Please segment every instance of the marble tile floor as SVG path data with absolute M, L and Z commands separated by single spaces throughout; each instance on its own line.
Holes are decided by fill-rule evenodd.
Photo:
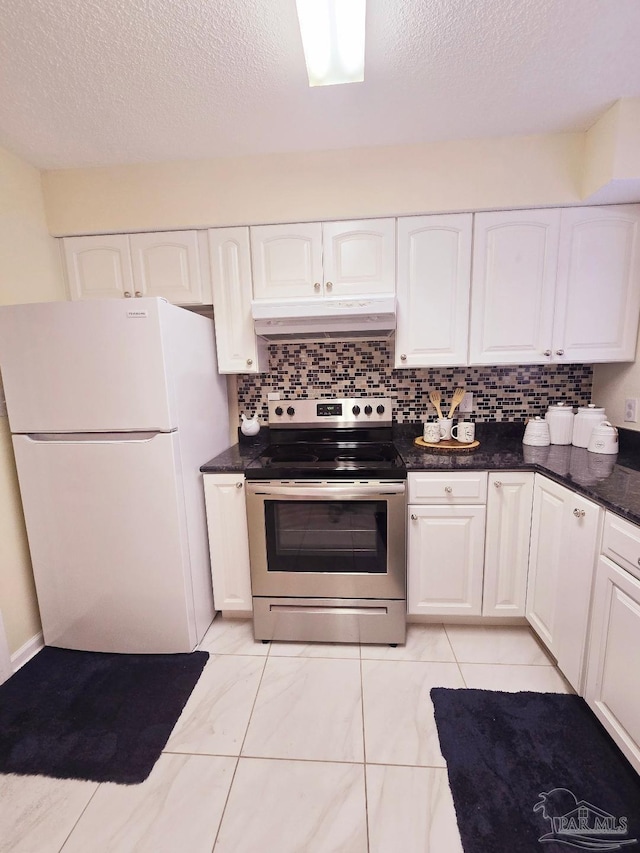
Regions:
M 404 647 L 254 642 L 250 622 L 217 618 L 200 646 L 211 654 L 204 671 L 150 777 L 140 786 L 124 786 L 38 777 L 0 776 L 0 853 L 281 853 L 458 853 L 462 852 L 444 761 L 440 752 L 429 692 L 432 686 L 572 692 L 528 627 L 411 625 Z

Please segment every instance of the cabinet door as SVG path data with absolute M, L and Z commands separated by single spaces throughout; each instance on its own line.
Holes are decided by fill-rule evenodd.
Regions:
M 593 503 L 558 484 L 537 475 L 535 479 L 526 615 L 533 628 L 558 661 L 558 666 L 575 689 L 582 692 L 588 622 L 596 552 L 602 525 L 603 511 Z
M 255 299 L 323 296 L 322 253 L 322 231 L 320 223 L 291 225 L 272 225 L 251 227 L 250 232 L 253 269 L 253 293 Z
M 562 212 L 555 320 L 553 339 L 554 359 L 566 362 L 609 362 L 634 360 L 640 308 L 640 205 L 564 209 Z
M 240 474 L 204 474 L 204 486 L 214 599 L 215 609 L 223 611 L 252 611 L 252 605 L 244 476 Z
M 483 616 L 524 616 L 526 597 L 534 475 L 526 472 L 521 473 L 502 472 L 489 474 L 484 572 Z
M 205 298 L 198 240 L 198 231 L 177 231 L 161 233 L 135 234 L 130 236 L 134 282 L 136 295 L 163 297 L 173 304 L 204 304 Z
M 129 240 L 128 235 L 102 235 L 85 237 L 67 237 L 62 240 L 70 296 L 71 300 L 90 299 L 119 298 L 133 295 L 134 290 L 130 257 Z
M 640 772 L 640 673 L 640 581 L 602 556 L 597 566 L 590 637 L 589 661 L 585 697 L 591 708 L 636 770 Z
M 455 615 L 480 615 L 482 610 L 482 590 L 485 512 L 485 506 L 454 506 L 450 507 L 409 505 L 408 557 L 408 614 Z
M 395 219 L 390 219 L 322 223 L 322 241 L 324 284 L 324 295 L 367 295 L 377 293 L 393 294 L 395 290 Z
M 211 265 L 215 329 L 219 371 L 223 373 L 256 373 L 266 368 L 266 346 L 260 345 L 255 335 L 251 309 L 252 289 L 249 238 L 249 229 L 245 227 L 210 229 L 208 233 Z
M 560 219 L 560 210 L 535 210 L 475 214 L 472 285 L 471 294 L 470 364 L 525 363 L 545 363 L 550 362 Z
M 472 214 L 455 214 L 439 216 L 407 217 L 398 219 L 398 252 L 397 319 L 395 357 L 395 367 L 420 367 L 466 365 L 468 356 L 468 325 L 471 260 Z

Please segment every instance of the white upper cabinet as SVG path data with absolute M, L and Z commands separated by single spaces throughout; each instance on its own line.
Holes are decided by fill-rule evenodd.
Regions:
M 319 223 L 292 225 L 270 225 L 251 227 L 251 247 L 253 266 L 253 294 L 256 299 L 317 296 L 322 296 L 322 229 Z
M 100 235 L 89 237 L 69 237 L 62 240 L 70 298 L 74 300 L 130 297 L 134 295 L 133 279 L 129 246 L 129 237 L 125 235 Z
M 556 360 L 568 362 L 609 362 L 634 360 L 640 307 L 640 205 L 615 206 L 566 209 L 562 211 L 554 328 L 552 349 Z
M 398 219 L 398 251 L 397 318 L 395 360 L 395 367 L 463 366 L 467 361 L 469 299 L 471 264 L 472 214 L 453 215 L 408 217 Z
M 156 233 L 134 234 L 130 236 L 130 242 L 134 282 L 136 291 L 144 296 L 159 296 L 176 305 L 203 304 L 205 300 L 203 285 L 204 276 L 199 254 L 198 231 L 178 231 L 167 233 Z
M 322 224 L 324 285 L 325 295 L 355 295 L 385 293 L 395 293 L 395 219 L 389 219 L 344 222 L 326 222 Z
M 296 298 L 393 293 L 395 289 L 395 219 L 330 223 L 256 226 L 250 228 L 253 271 L 253 294 L 255 299 Z
M 249 232 L 247 227 L 212 229 L 208 232 L 218 364 L 221 373 L 255 373 L 266 368 L 266 345 L 256 338 L 251 311 L 252 289 Z
M 545 363 L 551 360 L 552 335 L 560 221 L 560 210 L 531 210 L 482 213 L 475 214 L 469 360 L 470 364 L 527 363 Z
M 64 238 L 62 242 L 71 299 L 83 299 L 158 296 L 178 305 L 210 304 L 211 298 L 205 236 L 195 230 L 157 233 L 124 235 L 108 235 Z
M 473 364 L 603 362 L 634 360 L 640 307 L 640 205 L 481 213 L 475 215 L 469 363 Z

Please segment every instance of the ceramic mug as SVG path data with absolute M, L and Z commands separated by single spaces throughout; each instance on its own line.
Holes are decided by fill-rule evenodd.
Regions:
M 438 422 L 426 422 L 423 427 L 423 438 L 425 442 L 434 443 L 438 443 L 440 440 L 440 427 Z
M 468 421 L 459 421 L 457 425 L 451 429 L 452 437 L 463 443 L 473 443 L 475 436 L 475 423 Z
M 451 439 L 452 435 L 453 418 L 439 418 L 438 423 L 440 431 L 440 440 L 447 440 Z

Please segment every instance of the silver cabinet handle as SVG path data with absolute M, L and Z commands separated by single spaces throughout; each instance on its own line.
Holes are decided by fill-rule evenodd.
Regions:
M 333 285 L 331 281 L 327 281 L 329 282 L 326 282 L 326 288 L 328 292 L 332 291 Z
M 314 283 L 314 289 L 316 292 L 321 290 L 321 285 L 319 282 L 315 282 L 317 283 Z
M 240 481 L 236 483 L 236 488 L 240 489 L 244 486 L 243 485 L 242 481 Z
M 494 483 L 495 489 L 496 487 L 498 489 L 502 487 L 502 482 L 498 480 L 497 479 Z
M 587 511 L 576 508 L 574 508 L 573 513 L 573 515 L 577 518 L 581 518 L 585 516 Z
M 417 515 L 412 513 L 411 516 L 411 520 L 416 521 L 418 517 Z M 639 562 L 640 564 L 640 559 Z
M 556 355 L 560 356 L 564 355 L 564 349 L 560 349 L 556 350 Z
M 143 293 L 139 291 L 135 291 L 135 297 L 138 298 L 142 297 Z
M 451 486 L 445 486 L 445 493 L 450 494 L 451 494 L 453 490 Z
M 552 351 L 550 349 L 546 349 L 543 354 L 548 357 L 552 355 Z
M 124 297 L 127 298 L 131 298 L 131 293 L 129 291 L 125 291 L 124 293 Z
M 250 358 L 249 357 L 246 361 L 246 363 L 249 367 L 250 366 L 253 364 L 253 360 Z
M 637 562 L 640 567 L 640 558 L 638 558 Z
M 407 360 L 407 355 L 405 354 L 401 354 L 400 356 L 400 360 L 404 362 Z

